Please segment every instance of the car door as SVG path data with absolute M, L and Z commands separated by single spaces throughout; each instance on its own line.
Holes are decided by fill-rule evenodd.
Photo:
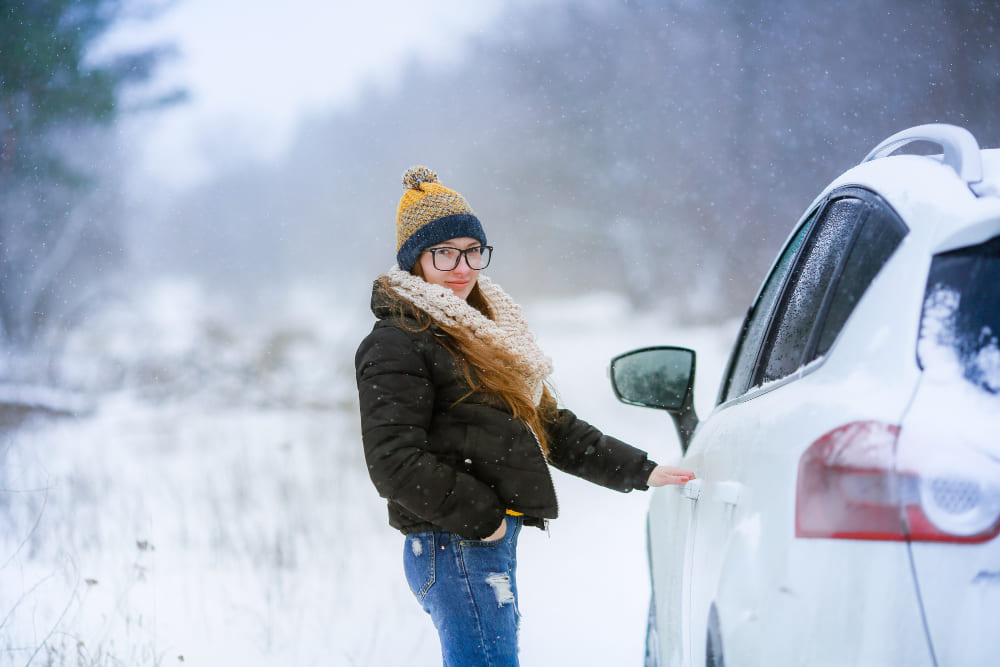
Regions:
M 720 393 L 721 404 L 698 432 L 685 464 L 697 471 L 702 484 L 692 520 L 689 591 L 691 665 L 706 664 L 706 654 L 723 652 L 721 624 L 735 625 L 765 611 L 754 580 L 779 581 L 790 541 L 794 538 L 794 491 L 798 460 L 812 435 L 821 435 L 823 419 L 844 419 L 822 414 L 823 403 L 807 404 L 797 412 L 797 381 L 820 364 L 860 297 L 906 233 L 904 225 L 885 206 L 878 206 L 872 193 L 847 188 L 830 195 L 803 221 L 784 249 L 749 316 Z M 764 595 L 777 594 L 777 586 Z
M 714 413 L 701 423 L 684 457 L 684 465 L 699 472 L 699 478 L 682 487 L 664 487 L 653 492 L 648 520 L 651 572 L 661 659 L 664 665 L 703 665 L 707 623 L 706 588 L 711 586 L 712 572 L 717 572 L 719 565 L 712 550 L 704 547 L 723 538 L 731 517 L 725 516 L 732 505 L 719 496 L 728 490 L 717 482 L 733 478 L 740 463 L 724 454 L 726 448 L 741 452 L 740 439 L 753 432 L 753 413 L 737 403 Z M 804 224 L 781 255 L 744 322 L 729 362 L 722 390 L 723 397 L 729 386 L 747 386 L 750 380 L 748 372 L 756 358 L 777 300 L 808 227 Z M 696 562 L 695 551 L 696 539 L 702 548 Z M 695 535 L 700 529 L 705 535 Z
M 736 519 L 740 488 L 735 485 L 744 464 L 743 453 L 747 452 L 759 425 L 753 403 L 733 400 L 745 392 L 751 381 L 754 365 L 759 355 L 780 296 L 813 221 L 811 216 L 790 239 L 764 284 L 741 329 L 720 390 L 721 405 L 700 425 L 684 458 L 684 466 L 697 471 L 696 493 L 678 493 L 677 503 L 690 505 L 690 527 L 686 542 L 684 589 L 680 597 L 683 616 L 687 621 L 683 629 L 684 665 L 706 665 L 706 644 L 715 619 L 712 607 L 723 561 L 724 545 Z

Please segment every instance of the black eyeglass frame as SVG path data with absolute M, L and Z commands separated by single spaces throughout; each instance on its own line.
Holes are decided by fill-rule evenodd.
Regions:
M 433 248 L 429 248 L 423 251 L 431 254 L 432 258 L 432 263 L 435 269 L 441 271 L 451 271 L 456 269 L 463 258 L 471 270 L 479 271 L 488 267 L 492 256 L 493 246 L 484 244 L 467 248 L 463 250 L 461 249 L 449 246 L 441 246 Z M 453 266 L 449 268 L 442 268 L 437 265 L 437 250 L 450 250 L 457 251 L 459 254 Z M 467 253 L 471 251 L 486 249 L 484 254 L 485 262 L 479 267 L 472 267 L 468 260 Z

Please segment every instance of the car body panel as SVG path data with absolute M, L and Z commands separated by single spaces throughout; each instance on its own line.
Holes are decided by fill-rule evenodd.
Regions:
M 717 601 L 725 646 L 741 637 L 766 661 L 779 654 L 796 659 L 813 654 L 813 641 L 796 635 L 765 651 L 759 640 L 762 625 L 780 628 L 789 618 L 768 618 L 760 601 L 787 596 L 791 618 L 810 612 L 793 604 L 796 590 L 818 586 L 809 579 L 824 582 L 833 565 L 796 552 L 800 545 L 811 555 L 815 546 L 794 538 L 794 481 L 801 453 L 817 438 L 843 424 L 863 418 L 895 422 L 904 414 L 920 375 L 914 353 L 900 348 L 884 328 L 864 325 L 884 318 L 886 305 L 863 298 L 826 358 L 788 378 L 751 391 L 739 400 L 720 406 L 701 424 L 681 465 L 697 470 L 701 484 L 700 498 L 693 502 L 672 486 L 655 490 L 650 512 L 650 525 L 673 524 L 674 530 L 697 525 L 697 532 L 677 540 L 682 533 L 671 531 L 662 537 L 651 532 L 652 540 L 669 539 L 685 543 L 686 556 L 684 604 L 688 614 L 682 646 L 687 660 L 668 664 L 704 665 L 704 644 L 696 638 L 705 637 L 709 603 Z M 919 304 L 922 292 L 906 272 L 889 270 L 874 278 L 902 297 L 893 302 L 900 320 L 913 312 L 912 303 Z M 831 609 L 831 616 L 854 620 L 853 633 L 878 632 L 879 626 L 871 621 L 875 608 L 864 618 L 853 613 L 858 600 L 845 598 L 843 609 Z M 904 578 L 905 588 L 913 589 L 903 544 L 881 545 L 881 560 L 896 562 L 892 571 Z M 922 634 L 918 603 L 911 597 L 908 625 L 913 628 L 908 645 Z M 674 639 L 678 626 L 673 612 L 659 616 L 661 638 Z M 836 364 L 837 355 L 850 358 L 861 353 L 874 361 L 863 367 Z M 719 497 L 720 486 L 736 484 L 740 492 L 734 505 Z M 840 655 L 833 647 L 822 655 L 833 664 L 851 662 L 859 655 Z M 679 584 L 676 573 L 665 574 L 662 559 L 653 580 Z M 670 600 L 678 589 L 664 585 L 656 590 L 656 600 Z M 882 625 L 902 623 L 895 610 L 884 609 Z M 775 434 L 813 434 L 793 442 L 775 442 Z M 754 563 L 752 578 L 733 575 L 748 563 Z M 896 377 L 896 392 L 885 391 L 885 377 Z M 872 642 L 872 650 L 897 650 L 880 642 Z M 920 319 L 914 316 L 908 326 L 915 335 Z M 869 556 L 865 553 L 855 565 L 862 571 Z M 847 384 L 858 389 L 848 394 L 839 389 Z M 786 391 L 795 391 L 795 400 L 790 402 Z M 883 652 L 863 659 L 885 658 Z M 903 288 L 914 293 L 909 299 Z
M 954 310 L 942 309 L 934 270 L 927 282 L 927 300 L 918 351 L 923 371 L 917 393 L 902 421 L 897 448 L 898 466 L 902 469 L 922 468 L 933 481 L 920 487 L 933 498 L 924 502 L 929 518 L 976 539 L 975 534 L 1000 512 L 1000 396 L 969 380 L 956 348 Z M 1000 535 L 974 543 L 914 541 L 909 546 L 916 581 L 925 611 L 927 627 L 940 665 L 994 665 L 1000 652 L 1000 635 L 996 631 L 996 620 L 1000 605 Z M 996 344 L 1000 331 L 986 331 L 997 324 L 998 308 L 994 291 L 992 317 L 980 309 L 980 317 L 966 321 L 965 327 L 979 337 L 980 351 L 992 373 L 989 381 L 996 390 L 1000 370 Z M 963 290 L 973 285 L 962 280 L 946 286 L 961 300 L 970 298 L 969 304 L 984 303 Z M 996 280 L 1000 260 L 989 261 L 994 270 L 978 275 L 979 280 Z M 990 238 L 1000 238 L 1000 224 L 995 224 Z M 976 506 L 989 508 L 982 514 L 975 512 Z M 979 269 L 987 267 L 984 251 Z M 976 228 L 989 227 L 981 222 Z
M 1000 635 L 997 631 L 997 614 L 1000 609 L 1000 536 L 984 543 L 973 544 L 930 542 L 912 542 L 909 546 L 913 569 L 925 610 L 927 625 L 939 663 L 943 665 L 979 665 L 996 664 L 1000 658 Z M 977 397 L 972 393 L 956 401 L 949 383 L 942 387 L 929 378 L 924 381 L 901 428 L 900 449 L 906 449 L 908 434 L 947 444 L 951 453 L 961 452 L 961 462 L 952 457 L 940 464 L 941 469 L 957 465 L 970 468 L 995 480 L 1000 479 L 1000 396 L 979 396 L 979 400 L 993 404 L 987 407 L 976 405 Z M 939 417 L 943 409 L 952 417 L 946 430 Z M 950 395 L 941 398 L 936 395 L 942 389 Z M 961 420 L 973 413 L 976 419 Z
M 965 409 L 974 434 L 952 429 L 939 436 L 978 442 L 981 455 L 1000 467 L 1000 409 L 984 420 L 982 406 L 939 393 L 922 371 L 917 356 L 926 279 L 934 253 L 983 242 L 1000 234 L 1000 150 L 981 150 L 984 178 L 978 190 L 998 194 L 978 197 L 939 157 L 900 155 L 870 160 L 843 173 L 818 196 L 789 235 L 786 248 L 831 198 L 853 187 L 874 193 L 897 214 L 909 230 L 860 297 L 827 353 L 790 374 L 725 401 L 725 382 L 717 406 L 699 425 L 679 465 L 695 470 L 699 478 L 682 488 L 664 487 L 653 491 L 648 519 L 653 596 L 663 665 L 705 665 L 711 618 L 729 665 L 936 665 L 993 664 L 1000 653 L 1000 634 L 993 630 L 1000 605 L 1000 537 L 978 544 L 796 537 L 796 480 L 802 453 L 825 434 L 860 420 L 900 426 L 900 440 L 942 429 L 941 406 L 960 419 Z
M 694 509 L 694 503 L 681 497 L 681 489 L 675 488 L 671 494 L 653 494 L 647 519 L 648 540 L 650 545 L 658 545 L 655 554 L 651 554 L 650 563 L 658 641 L 665 665 L 677 666 L 690 663 L 689 657 L 691 650 L 689 639 L 692 633 L 689 627 L 689 590 L 684 584 L 684 578 L 691 568 L 689 542 L 692 537 L 691 528 Z

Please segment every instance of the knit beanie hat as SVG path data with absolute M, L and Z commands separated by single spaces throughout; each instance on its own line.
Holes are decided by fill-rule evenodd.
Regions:
M 403 270 L 410 271 L 422 251 L 432 245 L 455 238 L 468 237 L 476 239 L 485 245 L 488 241 L 483 227 L 471 208 L 461 195 L 441 185 L 436 174 L 427 167 L 417 166 L 409 169 L 403 176 L 404 193 L 399 202 L 396 221 L 397 239 L 397 264 Z

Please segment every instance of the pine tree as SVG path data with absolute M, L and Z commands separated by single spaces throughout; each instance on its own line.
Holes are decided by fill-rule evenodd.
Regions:
M 147 80 L 168 50 L 159 47 L 123 54 L 101 63 L 89 57 L 96 43 L 126 11 L 147 11 L 150 7 L 118 0 L 5 0 L 0 6 L 0 360 L 38 344 L 41 333 L 66 318 L 95 285 L 94 276 L 107 268 L 119 253 L 118 231 L 112 219 L 80 213 L 81 202 L 98 188 L 98 165 L 104 154 L 100 129 L 109 127 L 122 112 L 120 101 L 127 87 Z M 87 148 L 94 152 L 81 150 L 81 137 L 88 137 Z

